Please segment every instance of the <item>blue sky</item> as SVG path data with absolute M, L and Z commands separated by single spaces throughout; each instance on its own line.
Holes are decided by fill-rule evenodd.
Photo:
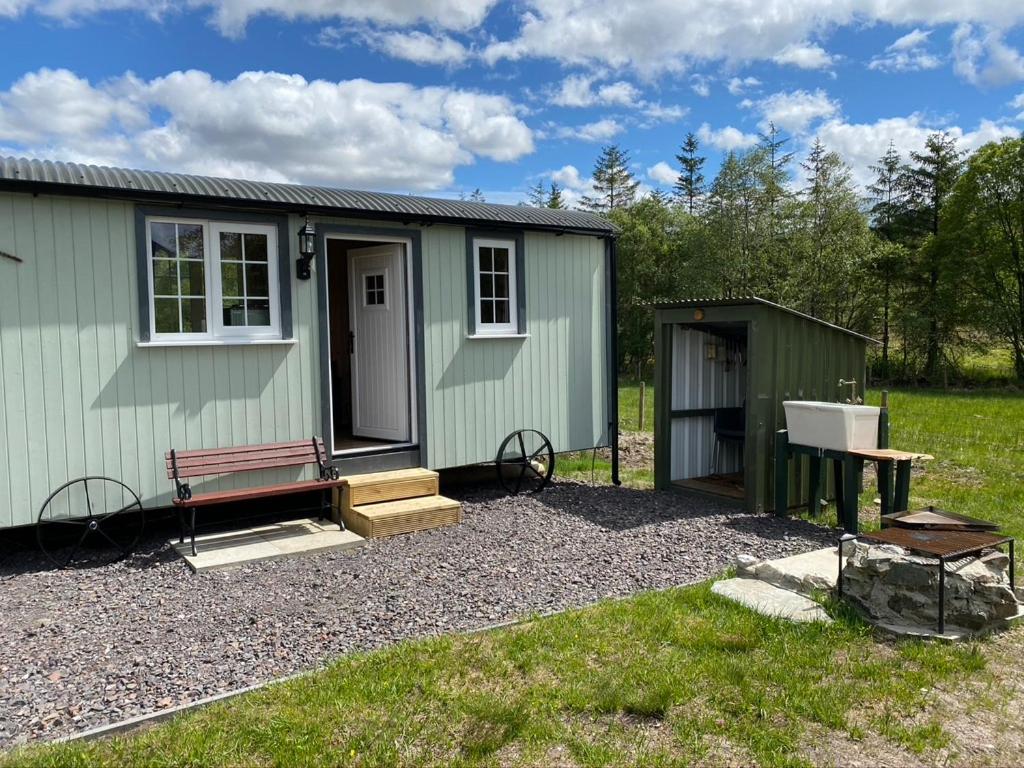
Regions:
M 453 196 L 479 187 L 494 202 L 518 202 L 536 181 L 559 181 L 573 198 L 587 191 L 589 173 L 602 144 L 615 141 L 631 152 L 637 176 L 651 189 L 671 183 L 678 146 L 689 130 L 700 136 L 710 178 L 724 152 L 749 146 L 769 120 L 784 130 L 798 156 L 816 136 L 847 158 L 858 181 L 867 179 L 867 166 L 893 141 L 904 154 L 919 147 L 930 130 L 949 130 L 968 148 L 1020 131 L 1024 123 L 1024 3 L 1001 0 L 832 0 L 703 0 L 526 0 L 514 3 L 464 0 L 0 0 L 0 153 L 235 176 Z

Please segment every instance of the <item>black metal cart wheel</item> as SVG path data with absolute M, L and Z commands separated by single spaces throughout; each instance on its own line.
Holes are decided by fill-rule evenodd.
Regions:
M 56 489 L 46 500 L 40 510 L 36 526 L 37 540 L 41 551 L 61 570 L 76 565 L 98 565 L 111 563 L 129 556 L 137 546 L 145 528 L 145 510 L 138 495 L 126 484 L 113 478 L 100 476 L 85 476 L 68 482 Z
M 536 493 L 548 485 L 553 474 L 555 465 L 555 455 L 550 440 L 541 432 L 531 429 L 523 429 L 509 434 L 502 443 L 497 454 L 496 465 L 499 482 L 508 493 L 515 495 L 525 491 Z

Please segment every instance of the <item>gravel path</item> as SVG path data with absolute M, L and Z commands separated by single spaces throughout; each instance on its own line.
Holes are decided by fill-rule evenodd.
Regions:
M 36 553 L 14 553 L 0 562 L 0 614 L 3 618 L 0 646 L 0 748 L 39 738 L 50 738 L 236 689 L 317 665 L 349 651 L 379 647 L 409 637 L 468 630 L 533 614 L 584 605 L 599 599 L 698 581 L 717 574 L 741 551 L 760 557 L 780 556 L 822 545 L 832 537 L 830 531 L 799 521 L 749 515 L 716 502 L 663 493 L 560 482 L 537 497 L 512 499 L 481 491 L 464 492 L 465 520 L 462 526 L 372 542 L 354 551 L 252 565 L 231 571 L 193 575 L 166 545 L 155 539 L 130 562 L 68 572 L 46 570 Z

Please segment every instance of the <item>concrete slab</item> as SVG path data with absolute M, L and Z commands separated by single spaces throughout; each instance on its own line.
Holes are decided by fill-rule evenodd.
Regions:
M 780 588 L 757 579 L 743 578 L 733 578 L 716 582 L 712 587 L 712 592 L 741 604 L 764 615 L 800 622 L 811 622 L 818 621 L 827 623 L 832 621 L 821 605 L 800 594 Z
M 835 589 L 839 565 L 837 548 L 832 547 L 815 550 L 784 558 L 759 562 L 746 570 L 745 574 L 780 588 L 793 591 L 806 596 Z M 853 546 L 847 545 L 851 552 Z
M 301 519 L 237 530 L 196 536 L 198 554 L 193 557 L 189 541 L 181 544 L 175 539 L 169 543 L 182 556 L 193 571 L 197 572 L 238 567 L 244 564 L 331 551 L 352 549 L 365 543 L 365 539 L 350 531 L 342 531 L 334 522 Z

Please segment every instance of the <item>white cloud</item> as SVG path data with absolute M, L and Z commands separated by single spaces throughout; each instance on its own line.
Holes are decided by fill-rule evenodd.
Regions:
M 626 13 L 620 0 L 523 0 L 518 30 L 511 37 L 494 41 L 484 50 L 487 61 L 533 57 L 551 58 L 567 64 L 606 66 L 616 69 L 632 69 L 647 75 L 684 71 L 698 62 L 770 60 L 787 50 L 792 63 L 822 64 L 828 55 L 806 42 L 842 26 L 883 23 L 900 26 L 975 23 L 1006 29 L 1024 20 L 1024 4 L 1016 0 L 934 0 L 928 3 L 917 0 L 740 0 L 713 3 L 706 0 L 632 0 Z
M 931 30 L 923 30 L 916 28 L 910 32 L 903 35 L 886 48 L 890 51 L 907 51 L 916 49 L 926 44 L 931 34 Z
M 779 65 L 787 65 L 809 70 L 825 69 L 833 64 L 833 57 L 820 46 L 815 44 L 803 41 L 788 44 L 771 59 Z
M 922 150 L 927 136 L 931 133 L 944 130 L 957 139 L 960 149 L 975 150 L 984 143 L 1020 135 L 1020 128 L 983 119 L 974 130 L 966 130 L 960 126 L 931 123 L 923 115 L 915 113 L 909 116 L 880 119 L 872 123 L 851 124 L 835 119 L 827 121 L 817 128 L 816 135 L 828 149 L 837 151 L 851 167 L 854 181 L 862 186 L 872 182 L 874 175 L 869 166 L 876 164 L 891 142 L 905 160 L 909 160 L 909 152 Z
M 0 0 L 0 16 L 17 16 L 30 10 L 48 17 L 64 20 L 71 20 L 103 12 L 118 10 L 136 10 L 157 18 L 162 17 L 186 7 L 208 9 L 213 23 L 224 34 L 234 36 L 242 34 L 250 19 L 263 15 L 273 15 L 289 20 L 299 19 L 316 20 L 342 19 L 397 26 L 425 23 L 438 28 L 460 30 L 474 29 L 483 21 L 497 0 L 346 0 L 184 0 L 179 3 L 172 0 L 5 0 Z
M 146 82 L 130 75 L 95 86 L 65 70 L 43 70 L 22 76 L 8 91 L 0 91 L 0 147 L 6 152 L 218 175 L 384 189 L 438 190 L 452 185 L 455 167 L 472 163 L 477 156 L 509 162 L 533 151 L 533 133 L 517 116 L 517 107 L 505 97 L 446 87 L 419 88 L 405 83 L 376 83 L 365 80 L 323 81 L 272 72 L 248 72 L 223 82 L 199 71 L 176 72 Z
M 638 88 L 629 82 L 619 81 L 598 86 L 595 91 L 594 83 L 599 79 L 595 76 L 576 74 L 565 77 L 558 90 L 550 97 L 550 103 L 557 106 L 574 107 L 588 107 L 598 105 L 632 107 L 639 103 L 641 94 Z
M 641 109 L 642 114 L 646 119 L 641 125 L 649 125 L 662 122 L 674 122 L 680 120 L 689 113 L 689 109 L 678 105 L 674 105 L 664 106 L 656 102 L 644 102 Z
M 727 89 L 730 94 L 734 96 L 738 96 L 748 89 L 755 88 L 761 85 L 761 81 L 757 78 L 752 76 L 745 77 L 747 78 L 733 77 L 727 82 Z
M 762 130 L 766 130 L 772 122 L 776 127 L 793 134 L 802 134 L 816 121 L 834 116 L 839 111 L 839 105 L 821 89 L 811 92 L 802 89 L 790 92 L 777 92 L 755 102 L 747 101 L 744 106 L 756 108 L 762 116 L 759 126 Z
M 666 186 L 674 185 L 678 177 L 678 172 L 674 169 L 666 161 L 660 161 L 647 169 L 647 176 L 652 180 L 659 184 Z
M 706 76 L 694 74 L 695 75 L 691 75 L 691 88 L 699 97 L 706 98 L 710 96 L 710 85 L 709 80 Z
M 563 126 L 558 128 L 555 134 L 558 138 L 575 139 L 590 142 L 597 142 L 608 141 L 623 132 L 624 128 L 616 119 L 606 118 L 578 126 Z
M 869 69 L 890 72 L 898 72 L 926 70 L 938 68 L 941 64 L 941 60 L 936 56 L 927 50 L 927 46 L 931 32 L 916 28 L 910 32 L 900 37 L 886 48 L 885 53 L 873 57 L 868 65 Z
M 993 28 L 975 29 L 971 24 L 960 24 L 952 34 L 954 71 L 965 80 L 973 85 L 998 86 L 1024 80 L 1024 59 L 1018 51 L 1004 42 L 1002 31 Z
M 714 147 L 722 151 L 735 151 L 749 148 L 758 143 L 758 135 L 745 133 L 732 126 L 727 126 L 716 130 L 711 128 L 709 124 L 704 122 L 697 131 L 697 136 L 700 142 Z
M 577 168 L 573 165 L 566 165 L 559 169 L 547 172 L 542 175 L 547 177 L 562 188 L 563 197 L 568 207 L 575 207 L 583 196 L 591 196 L 593 192 L 593 182 L 592 178 L 582 176 Z
M 432 35 L 418 30 L 404 32 L 395 30 L 383 31 L 368 28 L 357 31 L 338 27 L 328 27 L 321 31 L 319 39 L 322 44 L 341 47 L 347 39 L 356 36 L 370 47 L 391 57 L 423 65 L 441 65 L 451 67 L 464 64 L 472 53 L 463 44 L 445 34 Z

